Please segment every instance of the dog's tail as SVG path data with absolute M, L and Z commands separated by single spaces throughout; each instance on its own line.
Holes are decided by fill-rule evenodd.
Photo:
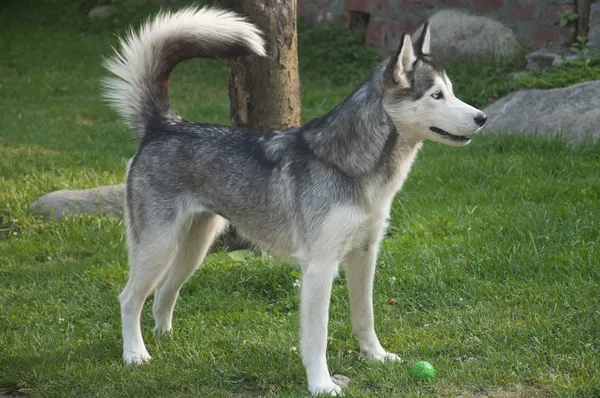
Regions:
M 113 57 L 104 60 L 104 65 L 114 76 L 103 80 L 105 89 L 104 96 L 110 104 L 133 129 L 138 140 L 144 138 L 150 131 L 149 126 L 159 126 L 166 122 L 176 122 L 181 120 L 170 106 L 167 87 L 170 73 L 177 64 L 187 59 L 196 57 L 215 58 L 223 58 L 247 55 L 265 55 L 264 42 L 260 32 L 256 27 L 234 12 L 207 8 L 190 7 L 174 13 L 162 12 L 152 20 L 147 21 L 137 32 L 131 30 L 128 35 L 120 40 L 121 49 Z

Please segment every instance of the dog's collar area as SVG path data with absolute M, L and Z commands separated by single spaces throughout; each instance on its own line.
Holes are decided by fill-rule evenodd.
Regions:
M 454 141 L 463 142 L 469 141 L 470 140 L 470 136 L 459 136 L 448 133 L 448 132 L 437 127 L 430 127 L 430 130 L 438 134 Z

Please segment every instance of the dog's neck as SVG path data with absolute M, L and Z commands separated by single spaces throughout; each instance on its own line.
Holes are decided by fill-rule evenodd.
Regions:
M 396 163 L 394 158 L 411 152 L 421 144 L 417 142 L 411 142 L 406 139 L 405 135 L 399 132 L 382 105 L 382 92 L 380 82 L 381 74 L 378 70 L 346 99 L 327 114 L 304 125 L 299 131 L 303 136 L 312 151 L 320 160 L 337 168 L 351 177 L 367 176 L 384 168 L 394 168 Z M 392 177 L 396 172 L 391 169 L 388 174 Z

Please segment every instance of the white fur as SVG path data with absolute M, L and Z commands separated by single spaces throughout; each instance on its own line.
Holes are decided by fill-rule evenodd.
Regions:
M 234 12 L 208 8 L 189 7 L 173 13 L 164 11 L 141 26 L 138 32 L 131 30 L 128 35 L 120 40 L 121 50 L 113 57 L 104 61 L 105 67 L 117 77 L 103 80 L 106 87 L 105 97 L 111 105 L 130 126 L 135 128 L 135 121 L 141 111 L 140 107 L 147 89 L 148 81 L 154 77 L 161 58 L 157 56 L 163 49 L 165 42 L 174 37 L 186 38 L 192 41 L 201 41 L 226 44 L 242 41 L 258 55 L 265 56 L 264 41 L 260 32 L 256 27 Z
M 395 65 L 393 74 L 395 83 L 401 86 L 406 87 L 408 84 L 405 74 L 411 70 L 413 64 L 416 59 L 410 37 L 408 34 L 404 34 L 403 40 L 402 47 L 398 55 L 397 61 Z
M 430 47 L 431 35 L 429 27 L 428 26 L 425 30 L 423 40 L 421 46 L 421 53 L 425 55 L 429 55 L 430 53 Z
M 308 237 L 293 221 L 272 241 L 264 243 L 279 254 L 291 254 L 300 264 L 302 271 L 300 318 L 302 361 L 306 369 L 309 390 L 313 394 L 341 395 L 342 390 L 330 376 L 326 358 L 328 315 L 332 284 L 341 262 L 345 263 L 352 314 L 352 330 L 359 342 L 361 356 L 368 360 L 383 361 L 397 361 L 400 357 L 383 349 L 375 332 L 372 297 L 374 276 L 377 253 L 387 222 L 394 195 L 399 191 L 407 176 L 423 139 L 427 138 L 450 144 L 428 129 L 433 125 L 456 135 L 468 135 L 478 130 L 473 119 L 478 111 L 454 97 L 449 79 L 444 75 L 437 78 L 431 90 L 418 101 L 404 101 L 402 106 L 383 106 L 399 127 L 399 137 L 393 149 L 396 161 L 394 178 L 369 182 L 365 203 L 361 205 L 340 205 L 331 209 L 320 225 L 309 226 L 311 231 L 318 232 Z M 130 279 L 119 297 L 121 305 L 124 362 L 138 364 L 151 359 L 142 339 L 140 324 L 141 310 L 146 297 L 155 289 L 154 314 L 156 335 L 171 331 L 173 310 L 181 286 L 201 262 L 216 235 L 227 225 L 223 218 L 206 212 L 199 203 L 186 203 L 189 213 L 182 212 L 177 220 L 168 228 L 152 224 L 145 229 L 152 232 L 133 244 L 133 236 L 127 236 L 130 253 Z M 257 30 L 234 13 L 213 10 L 189 8 L 173 14 L 165 13 L 143 26 L 138 35 L 131 33 L 122 43 L 122 53 L 107 62 L 107 66 L 118 78 L 109 80 L 109 99 L 126 120 L 133 121 L 140 111 L 137 107 L 144 92 L 146 79 L 154 75 L 157 49 L 169 35 L 224 43 L 241 37 L 260 54 L 264 54 L 263 43 Z M 410 71 L 416 59 L 410 37 L 406 34 L 393 74 L 399 85 L 408 84 L 406 73 Z M 428 54 L 430 38 L 426 30 L 421 51 Z M 294 190 L 282 183 L 278 188 L 283 198 Z M 444 100 L 434 100 L 429 94 L 439 90 L 444 94 Z M 126 221 L 129 226 L 132 221 L 126 209 Z
M 474 122 L 476 116 L 480 111 L 455 97 L 453 93 L 451 84 L 445 76 L 438 76 L 433 85 L 426 94 L 416 101 L 404 101 L 400 105 L 396 104 L 392 107 L 383 102 L 386 110 L 409 141 L 416 143 L 426 139 L 452 146 L 464 146 L 471 141 L 465 141 L 459 142 L 451 140 L 430 130 L 430 127 L 438 127 L 456 136 L 469 136 L 478 132 L 482 128 Z M 435 99 L 430 96 L 439 90 L 442 94 L 442 99 Z
M 156 288 L 153 310 L 156 324 L 154 332 L 158 335 L 170 331 L 173 310 L 180 288 L 201 262 L 215 238 L 225 227 L 227 223 L 221 216 L 205 213 L 194 215 L 182 214 L 168 230 L 160 227 L 150 228 L 154 234 L 144 236 L 144 241 L 132 245 L 132 237 L 128 235 L 128 246 L 135 249 L 130 251 L 129 261 L 130 267 L 130 278 L 119 298 L 121 306 L 124 362 L 128 364 L 139 364 L 149 360 L 150 356 L 144 345 L 140 325 L 141 311 L 145 300 L 152 290 Z M 125 212 L 126 222 L 130 223 L 129 214 Z
M 452 84 L 445 72 L 436 77 L 433 85 L 426 94 L 416 101 L 403 101 L 399 104 L 392 100 L 384 101 L 384 107 L 407 141 L 415 145 L 423 140 L 428 139 L 452 146 L 462 146 L 468 144 L 470 140 L 458 141 L 454 140 L 447 136 L 441 135 L 431 130 L 431 127 L 439 128 L 453 135 L 467 137 L 479 131 L 481 127 L 476 123 L 475 118 L 481 111 L 465 103 L 454 96 Z M 401 87 L 409 88 L 407 75 L 416 59 L 410 35 L 406 34 L 394 68 L 394 81 Z M 424 25 L 424 31 L 418 33 L 422 40 L 418 52 L 425 55 L 430 53 L 431 34 L 428 25 Z M 442 99 L 434 99 L 431 95 L 439 91 L 442 95 Z
M 312 394 L 323 393 L 334 395 L 341 395 L 341 388 L 334 383 L 329 373 L 326 357 L 328 314 L 332 284 L 337 273 L 340 262 L 345 259 L 348 267 L 348 283 L 352 301 L 352 314 L 353 332 L 357 335 L 362 356 L 370 360 L 399 360 L 397 355 L 389 353 L 382 348 L 377 338 L 374 328 L 372 304 L 372 287 L 377 249 L 381 235 L 385 226 L 385 211 L 373 216 L 367 215 L 368 209 L 344 206 L 331 210 L 319 233 L 309 245 L 300 249 L 301 254 L 299 259 L 303 274 L 301 289 L 301 355 L 306 369 L 309 389 Z M 368 252 L 364 251 L 365 242 L 371 242 Z

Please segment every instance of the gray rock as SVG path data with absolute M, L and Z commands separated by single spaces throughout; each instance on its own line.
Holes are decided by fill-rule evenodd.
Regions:
M 125 195 L 125 184 L 118 184 L 120 185 L 106 186 L 83 190 L 62 190 L 56 191 L 41 197 L 31 204 L 32 210 L 40 215 L 47 220 L 59 220 L 64 217 L 73 214 L 95 214 L 118 217 L 122 217 Z
M 600 80 L 586 82 L 562 88 L 543 90 L 523 90 L 512 93 L 488 106 L 483 111 L 489 116 L 485 129 L 489 131 L 508 133 L 525 133 L 551 137 L 560 137 L 572 144 L 579 144 L 586 140 L 597 141 L 600 137 L 600 130 L 598 126 L 600 119 Z
M 453 9 L 444 9 L 436 12 L 428 18 L 432 35 L 431 44 L 431 49 L 436 58 L 442 60 L 472 57 L 482 58 L 491 57 L 513 57 L 523 52 L 524 48 L 518 41 L 513 30 L 495 20 L 485 17 L 472 15 Z M 422 28 L 422 24 L 413 35 L 413 40 L 419 37 Z
M 97 6 L 91 9 L 88 14 L 88 17 L 93 20 L 104 20 L 112 16 L 116 10 L 114 6 L 106 5 L 102 5 L 104 6 Z
M 547 49 L 543 48 L 530 53 L 526 57 L 527 64 L 526 68 L 530 70 L 537 70 L 546 68 L 559 66 L 563 64 L 563 61 L 561 56 Z
M 336 374 L 331 377 L 333 382 L 334 383 L 343 389 L 347 388 L 349 384 L 350 380 L 349 378 L 345 376 L 340 374 Z
M 574 61 L 579 58 L 583 58 L 583 55 L 571 48 L 563 47 L 558 47 L 554 48 L 550 47 L 546 47 L 537 50 L 529 54 L 525 57 L 527 62 L 526 68 L 530 70 L 537 70 L 552 67 L 557 67 L 562 65 L 566 62 Z

